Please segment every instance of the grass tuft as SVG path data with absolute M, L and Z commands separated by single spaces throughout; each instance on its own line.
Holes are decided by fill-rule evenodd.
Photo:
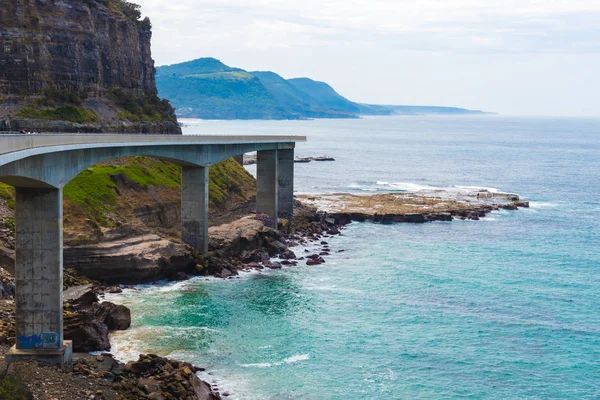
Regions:
M 33 396 L 25 384 L 14 376 L 9 374 L 4 377 L 0 383 L 0 399 L 7 400 L 29 400 L 33 399 Z M 2 376 L 1 371 L 0 373 L 0 379 Z
M 55 120 L 61 120 L 83 124 L 83 123 L 98 122 L 100 121 L 99 117 L 91 110 L 71 105 L 65 105 L 57 108 L 49 109 L 44 109 L 37 106 L 30 105 L 20 110 L 17 114 L 19 116 L 29 118 Z
M 7 203 L 8 207 L 14 210 L 15 208 L 15 191 L 13 187 L 3 183 L 0 183 L 0 198 L 1 198 L 7 201 Z

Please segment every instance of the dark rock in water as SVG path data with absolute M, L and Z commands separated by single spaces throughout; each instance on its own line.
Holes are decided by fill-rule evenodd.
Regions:
M 345 250 L 339 250 L 338 253 L 346 252 L 345 251 Z
M 514 204 L 518 207 L 529 208 L 530 206 L 530 205 L 529 201 L 519 201 Z
M 319 254 L 313 254 L 306 257 L 309 259 L 317 259 L 319 258 Z
M 325 261 L 322 257 L 318 257 L 316 258 L 307 260 L 306 264 L 310 266 L 315 265 L 319 265 L 325 263 Z
M 287 260 L 294 259 L 296 258 L 296 254 L 292 251 L 288 249 L 282 253 L 281 256 L 283 258 Z
M 424 217 L 425 222 L 442 221 L 451 221 L 452 219 L 452 214 L 448 213 L 432 213 L 430 214 L 425 214 Z
M 189 280 L 189 276 L 184 272 L 178 272 L 173 275 L 171 275 L 168 279 L 171 281 L 182 281 Z
M 323 245 L 328 245 L 328 242 L 326 241 L 321 241 L 320 244 Z
M 282 268 L 282 264 L 278 262 L 273 262 L 269 260 L 262 263 L 266 268 L 273 269 L 280 269 Z
M 248 263 L 243 265 L 244 268 L 255 269 L 264 269 L 264 268 L 261 264 L 257 263 Z
M 323 252 L 322 252 L 318 255 L 322 256 L 326 256 L 330 255 L 330 253 L 325 251 Z
M 229 270 L 225 268 L 223 268 L 219 274 L 221 278 L 227 278 L 231 276 L 232 276 L 232 272 Z
M 518 208 L 516 204 L 514 203 L 510 203 L 512 204 L 507 204 L 502 206 L 502 209 L 507 210 L 517 210 Z
M 310 158 L 314 161 L 335 161 L 335 159 L 331 157 L 325 156 L 318 156 L 320 157 L 316 157 Z

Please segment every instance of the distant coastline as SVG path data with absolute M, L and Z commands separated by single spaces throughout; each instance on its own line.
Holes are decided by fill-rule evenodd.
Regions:
M 176 107 L 176 113 L 179 118 L 193 118 L 213 120 L 287 120 L 334 119 L 353 119 L 365 116 L 420 115 L 485 115 L 493 113 L 456 107 L 397 105 L 381 105 L 357 103 L 347 99 L 335 91 L 330 85 L 307 78 L 285 79 L 272 71 L 259 71 L 249 72 L 239 68 L 230 67 L 213 58 L 201 58 L 195 60 L 173 65 L 157 67 L 156 82 L 160 96 L 169 100 Z

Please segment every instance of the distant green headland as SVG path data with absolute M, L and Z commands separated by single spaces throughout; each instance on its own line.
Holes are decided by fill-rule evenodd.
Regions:
M 166 98 L 176 107 L 178 116 L 184 118 L 219 119 L 299 119 L 322 118 L 356 118 L 366 115 L 424 115 L 429 114 L 446 115 L 486 114 L 483 112 L 451 107 L 387 105 L 372 105 L 353 102 L 338 94 L 329 84 L 306 78 L 285 79 L 276 73 L 268 71 L 249 72 L 239 68 L 232 68 L 213 58 L 202 58 L 191 61 L 157 68 L 156 81 L 160 96 Z

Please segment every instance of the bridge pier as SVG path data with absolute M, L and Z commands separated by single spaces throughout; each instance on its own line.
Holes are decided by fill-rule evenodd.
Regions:
M 294 201 L 293 197 L 294 179 L 294 149 L 280 149 L 278 152 L 278 210 L 280 218 L 290 219 L 293 215 L 293 207 Z
M 256 208 L 257 217 L 263 220 L 267 226 L 277 229 L 278 207 L 278 150 L 257 151 L 257 185 Z
M 6 358 L 8 362 L 24 359 L 34 359 L 54 363 L 68 362 L 71 356 L 72 346 L 71 341 L 63 341 L 63 228 L 62 190 L 51 188 L 16 188 L 16 258 L 15 269 L 16 291 L 15 301 L 16 305 L 16 345 L 7 353 Z
M 192 167 L 182 166 L 181 205 L 182 239 L 187 244 L 202 252 L 208 252 L 208 218 L 209 196 L 209 167 Z

